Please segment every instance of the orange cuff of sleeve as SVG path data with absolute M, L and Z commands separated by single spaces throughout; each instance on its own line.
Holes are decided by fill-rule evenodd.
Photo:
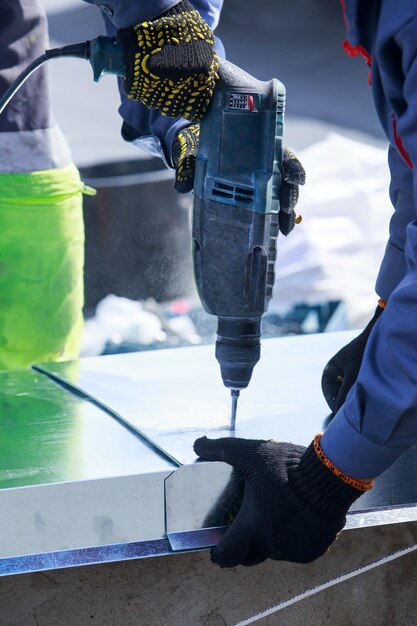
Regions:
M 322 450 L 320 444 L 322 433 L 318 433 L 314 439 L 313 446 L 316 453 L 319 458 L 326 467 L 341 480 L 347 484 L 357 489 L 362 492 L 369 491 L 374 485 L 374 481 L 366 482 L 357 479 L 349 476 L 344 473 L 335 466 L 326 456 Z

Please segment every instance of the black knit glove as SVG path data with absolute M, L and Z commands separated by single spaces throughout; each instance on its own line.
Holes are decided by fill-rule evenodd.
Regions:
M 212 440 L 203 437 L 196 440 L 193 449 L 202 460 L 226 462 L 243 473 L 245 485 L 242 505 L 230 527 L 211 554 L 212 561 L 222 567 L 232 567 L 238 565 L 255 565 L 269 558 L 304 563 L 311 562 L 326 551 L 346 522 L 345 516 L 350 506 L 368 487 L 362 487 L 359 482 L 343 475 L 343 479 L 339 478 L 320 460 L 314 446 L 320 450 L 318 438 L 307 448 L 289 443 L 278 443 L 270 441 L 227 438 Z
M 373 317 L 361 334 L 340 350 L 332 357 L 325 367 L 323 371 L 321 384 L 323 393 L 327 403 L 332 412 L 328 419 L 332 418 L 344 403 L 349 391 L 356 381 L 361 365 L 367 341 L 374 326 L 384 309 L 383 306 L 378 305 L 376 309 Z
M 280 232 L 286 236 L 292 231 L 296 223 L 300 222 L 302 218 L 296 216 L 295 209 L 299 196 L 299 186 L 305 184 L 305 179 L 306 175 L 303 166 L 293 152 L 287 148 L 284 148 L 281 168 L 282 178 L 282 182 L 280 192 L 280 201 L 279 224 Z
M 154 20 L 119 30 L 117 35 L 124 48 L 123 60 L 126 67 L 125 91 L 129 98 L 139 100 L 149 108 L 159 109 L 162 114 L 172 117 L 182 116 L 192 121 L 201 121 L 210 103 L 217 77 L 218 61 L 214 49 L 215 37 L 209 26 L 187 0 L 183 0 L 172 8 Z

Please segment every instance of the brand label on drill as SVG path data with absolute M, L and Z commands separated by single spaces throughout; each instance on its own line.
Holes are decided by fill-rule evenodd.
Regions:
M 254 98 L 252 95 L 235 93 L 230 95 L 229 102 L 229 108 L 235 110 L 244 110 L 253 111 L 255 108 Z

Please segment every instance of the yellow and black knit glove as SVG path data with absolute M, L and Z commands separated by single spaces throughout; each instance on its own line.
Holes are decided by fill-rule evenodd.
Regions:
M 159 109 L 162 114 L 172 117 L 180 116 L 195 122 L 201 121 L 210 103 L 217 78 L 218 61 L 214 48 L 215 39 L 212 30 L 187 0 L 183 0 L 156 19 L 123 29 L 118 31 L 118 37 L 124 48 L 123 60 L 126 67 L 125 91 L 128 97 L 140 101 L 149 108 Z
M 175 181 L 174 186 L 177 192 L 182 193 L 186 193 L 192 191 L 194 184 L 195 169 L 200 129 L 199 124 L 193 124 L 179 131 L 173 145 L 173 158 L 175 170 Z

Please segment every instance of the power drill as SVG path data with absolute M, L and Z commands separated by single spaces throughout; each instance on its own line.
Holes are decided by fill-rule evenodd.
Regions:
M 254 367 L 260 358 L 261 320 L 272 295 L 275 276 L 276 244 L 280 227 L 287 234 L 295 224 L 290 224 L 291 217 L 280 212 L 279 194 L 281 182 L 282 140 L 285 103 L 285 88 L 277 79 L 262 83 L 227 61 L 220 60 L 219 79 L 209 109 L 200 126 L 200 136 L 194 185 L 193 236 L 193 249 L 195 280 L 200 298 L 205 310 L 218 318 L 216 352 L 224 385 L 231 389 L 232 401 L 231 429 L 235 427 L 237 401 L 240 391 L 248 386 Z
M 204 309 L 218 318 L 216 352 L 224 385 L 232 390 L 232 430 L 235 426 L 237 401 L 240 391 L 248 386 L 254 368 L 260 357 L 261 319 L 267 308 L 274 286 L 277 235 L 280 229 L 287 234 L 293 226 L 290 215 L 280 211 L 279 194 L 281 181 L 282 140 L 285 103 L 285 88 L 277 79 L 261 82 L 227 61 L 220 59 L 219 77 L 209 109 L 201 124 L 194 187 L 193 230 L 193 255 L 196 286 Z M 123 50 L 116 38 L 100 36 L 93 40 L 48 50 L 25 70 L 0 100 L 0 113 L 27 78 L 45 62 L 62 57 L 75 57 L 89 60 L 93 69 L 94 80 L 98 81 L 105 74 L 126 75 L 122 59 Z

